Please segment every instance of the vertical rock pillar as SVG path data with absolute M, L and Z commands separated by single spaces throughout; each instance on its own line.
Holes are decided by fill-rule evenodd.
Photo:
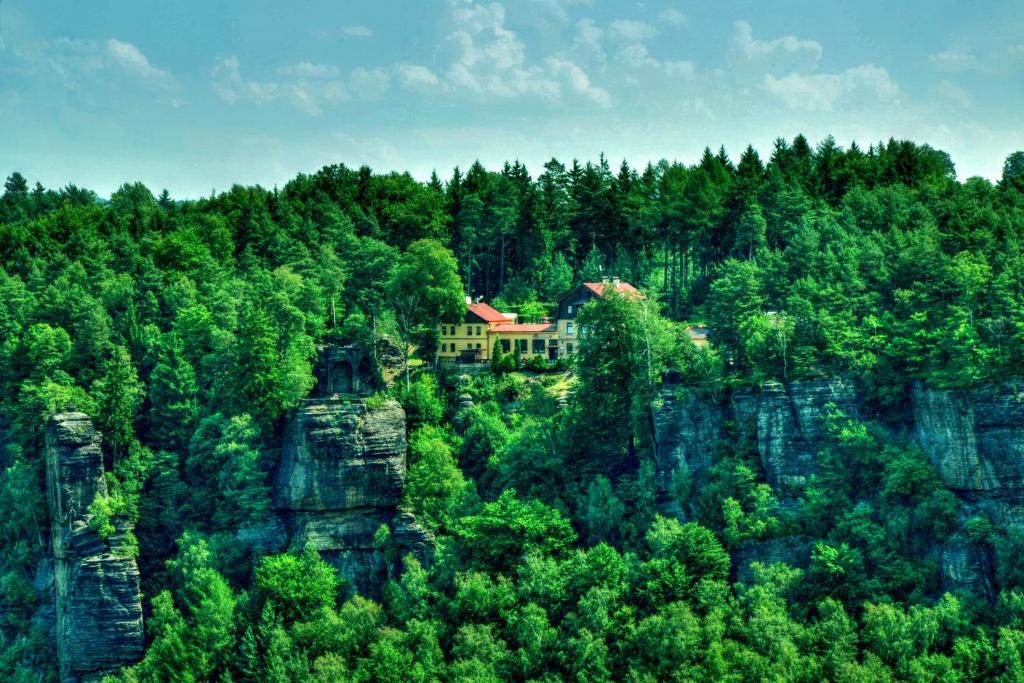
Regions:
M 125 534 L 130 530 L 125 522 L 115 520 L 116 532 L 103 539 L 89 527 L 87 509 L 97 494 L 106 494 L 100 437 L 88 415 L 76 412 L 56 415 L 48 422 L 46 436 L 47 497 L 51 523 L 51 550 L 54 560 L 54 582 L 57 650 L 62 683 L 92 683 L 138 660 L 143 652 L 143 628 L 139 573 L 136 560 L 125 544 Z

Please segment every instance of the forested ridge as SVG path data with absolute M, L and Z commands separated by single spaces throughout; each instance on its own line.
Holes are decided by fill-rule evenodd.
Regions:
M 126 681 L 555 681 L 885 681 L 1024 680 L 1024 530 L 968 508 L 946 485 L 905 427 L 909 391 L 916 385 L 963 393 L 1010 386 L 1024 377 L 1024 152 L 1009 154 L 998 184 L 976 177 L 959 183 L 948 154 L 907 140 L 843 148 L 829 137 L 814 146 L 801 136 L 777 141 L 768 160 L 749 147 L 736 157 L 708 150 L 694 166 L 663 161 L 643 168 L 551 160 L 535 179 L 518 161 L 490 171 L 478 163 L 424 183 L 404 174 L 329 166 L 273 190 L 242 186 L 187 201 L 127 183 L 105 200 L 82 188 L 47 189 L 13 172 L 0 199 L 0 678 L 18 681 L 57 680 L 52 641 L 41 619 L 37 573 L 50 544 L 43 455 L 46 419 L 71 409 L 90 414 L 102 434 L 108 492 L 89 505 L 90 527 L 106 538 L 119 518 L 135 525 L 129 541 L 141 572 L 147 643 L 144 659 L 115 678 Z M 366 400 L 370 405 L 395 397 L 406 410 L 409 466 L 402 505 L 437 537 L 432 563 L 393 557 L 404 569 L 374 600 L 355 594 L 310 546 L 265 555 L 237 542 L 237 531 L 266 518 L 287 419 L 313 388 L 318 346 L 347 344 L 375 348 L 384 337 L 399 350 L 408 376 Z M 727 423 L 699 487 L 680 473 L 666 499 L 657 492 L 652 416 L 670 391 L 715 403 L 738 391 L 825 377 L 844 377 L 864 396 L 861 415 L 830 411 L 814 476 L 792 496 L 768 485 L 751 430 L 739 421 Z M 460 320 L 466 293 L 528 319 L 550 316 L 558 298 L 576 284 L 612 275 L 643 289 L 643 300 L 607 294 L 580 312 L 588 332 L 571 361 L 544 372 L 520 372 L 498 361 L 491 372 L 467 377 L 433 364 L 439 322 Z M 937 549 L 953 538 L 982 547 L 991 561 L 991 592 L 942 590 Z M 800 536 L 812 547 L 806 568 L 758 561 L 740 578 L 735 557 L 752 542 Z M 712 345 L 695 347 L 684 327 L 706 323 Z M 398 553 L 384 528 L 379 552 Z

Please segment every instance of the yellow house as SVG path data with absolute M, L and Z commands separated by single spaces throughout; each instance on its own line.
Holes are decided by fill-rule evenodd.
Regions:
M 642 298 L 643 294 L 630 284 L 616 278 L 598 282 L 585 282 L 561 297 L 555 322 L 518 324 L 514 315 L 502 313 L 483 302 L 470 303 L 468 297 L 465 317 L 461 324 L 444 323 L 439 326 L 438 363 L 482 363 L 490 360 L 496 344 L 500 344 L 503 353 L 514 353 L 522 358 L 539 357 L 552 361 L 575 352 L 581 331 L 576 320 L 579 309 L 596 297 L 602 297 L 609 287 L 629 298 Z
M 489 332 L 494 327 L 513 324 L 514 318 L 504 315 L 485 303 L 468 303 L 462 324 L 441 323 L 439 332 L 438 361 L 442 363 L 467 363 L 486 362 L 491 358 L 493 337 Z
M 557 360 L 560 354 L 558 334 L 555 325 L 548 323 L 536 324 L 511 324 L 495 325 L 489 331 L 489 335 L 492 339 L 491 346 L 500 345 L 503 354 L 514 353 L 519 357 L 526 358 L 537 356 L 549 361 Z

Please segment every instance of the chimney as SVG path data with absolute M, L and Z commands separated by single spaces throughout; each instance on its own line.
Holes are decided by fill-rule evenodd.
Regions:
M 612 278 L 613 285 L 617 287 L 620 283 L 620 279 L 617 275 Z
M 471 296 L 467 294 L 465 297 L 465 302 L 467 306 L 473 303 L 472 300 Z

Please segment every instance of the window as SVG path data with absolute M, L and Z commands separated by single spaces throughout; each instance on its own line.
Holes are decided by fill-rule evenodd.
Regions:
M 479 343 L 476 344 L 476 349 L 481 349 L 481 344 Z
M 566 324 L 566 334 L 569 335 L 573 335 L 574 333 L 574 323 L 570 322 Z
M 571 315 L 573 311 L 573 307 L 572 305 L 568 305 L 567 308 L 567 314 Z
M 567 343 L 566 346 L 566 353 L 568 354 L 572 354 L 573 352 L 573 344 L 571 343 Z
M 441 349 L 442 353 L 447 352 L 447 345 L 446 343 L 442 343 L 441 345 Z
M 500 341 L 502 349 L 502 352 L 506 354 L 510 352 L 511 347 L 510 340 L 504 339 Z
M 543 339 L 533 339 L 532 342 L 532 353 L 537 354 L 543 354 L 545 350 L 545 344 Z
M 482 334 L 480 325 L 479 327 L 478 325 L 476 328 L 476 335 L 480 335 Z

